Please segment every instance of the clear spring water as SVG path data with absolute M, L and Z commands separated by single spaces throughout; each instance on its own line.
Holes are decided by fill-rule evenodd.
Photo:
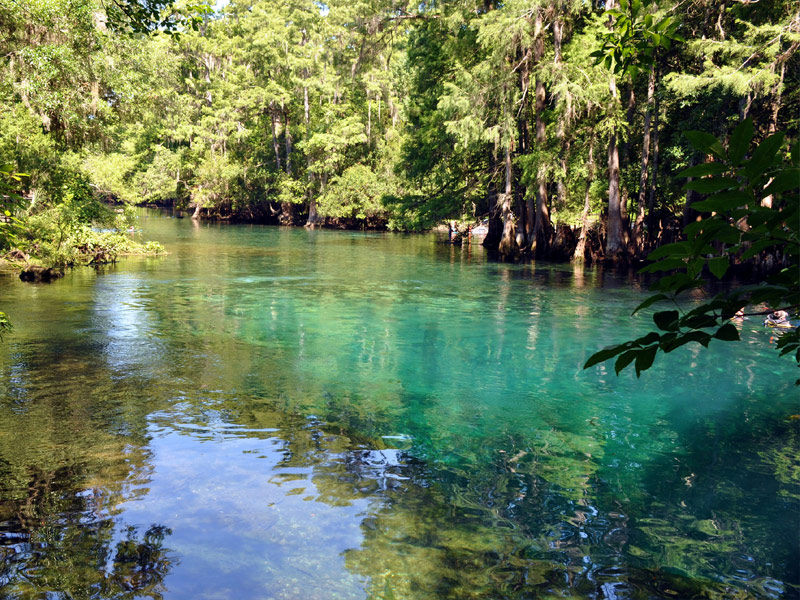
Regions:
M 0 347 L 0 596 L 14 598 L 403 599 L 454 598 L 797 598 L 800 594 L 800 437 L 796 365 L 776 358 L 771 334 L 751 320 L 742 325 L 742 343 L 713 343 L 709 352 L 688 346 L 661 360 L 640 379 L 602 367 L 580 370 L 593 350 L 646 332 L 648 320 L 629 316 L 646 291 L 630 276 L 554 264 L 508 265 L 489 262 L 479 247 L 454 248 L 429 237 L 203 224 L 144 211 L 139 219 L 146 238 L 161 240 L 171 254 L 159 259 L 130 258 L 103 269 L 76 268 L 54 284 L 25 284 L 10 276 L 0 277 L 0 305 L 16 326 Z

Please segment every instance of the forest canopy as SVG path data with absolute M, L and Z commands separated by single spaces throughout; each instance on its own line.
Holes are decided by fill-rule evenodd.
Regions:
M 527 256 L 585 259 L 637 260 L 659 245 L 680 239 L 682 227 L 703 214 L 692 207 L 705 195 L 673 176 L 713 158 L 694 148 L 681 132 L 698 129 L 723 139 L 745 118 L 753 119 L 756 141 L 785 131 L 786 147 L 797 138 L 800 109 L 800 8 L 792 1 L 720 2 L 707 0 L 607 1 L 605 5 L 577 0 L 449 1 L 417 4 L 383 1 L 256 0 L 216 5 L 182 3 L 82 0 L 5 0 L 1 20 L 0 163 L 27 177 L 5 181 L 8 218 L 1 231 L 5 247 L 25 246 L 25 227 L 35 222 L 89 222 L 99 216 L 92 202 L 150 203 L 191 210 L 195 216 L 286 224 L 419 230 L 451 218 L 467 224 L 488 220 L 487 245 L 507 261 Z

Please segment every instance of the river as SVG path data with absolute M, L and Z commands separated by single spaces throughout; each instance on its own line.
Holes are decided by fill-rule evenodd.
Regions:
M 16 326 L 0 345 L 0 596 L 12 598 L 372 599 L 585 598 L 798 598 L 800 594 L 800 432 L 796 365 L 777 356 L 770 333 L 753 320 L 741 325 L 741 343 L 712 342 L 708 351 L 688 346 L 662 358 L 638 380 L 631 371 L 615 377 L 612 365 L 580 369 L 592 351 L 648 331 L 647 319 L 629 316 L 647 291 L 630 275 L 547 263 L 512 265 L 489 262 L 479 246 L 451 247 L 430 236 L 292 229 L 193 222 L 153 211 L 141 211 L 139 235 L 163 242 L 170 254 L 161 258 L 129 258 L 101 269 L 77 268 L 53 284 L 26 284 L 10 276 L 0 277 L 0 305 Z

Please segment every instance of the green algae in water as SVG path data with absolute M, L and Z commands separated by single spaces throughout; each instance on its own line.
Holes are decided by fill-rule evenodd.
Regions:
M 17 328 L 0 348 L 0 594 L 12 597 L 118 597 L 122 586 L 147 597 L 268 598 L 777 598 L 798 596 L 798 519 L 798 426 L 794 368 L 774 358 L 768 333 L 746 322 L 740 344 L 713 344 L 709 353 L 687 348 L 668 357 L 640 379 L 579 368 L 598 347 L 641 333 L 646 324 L 628 317 L 643 292 L 633 280 L 607 272 L 556 265 L 511 266 L 487 263 L 479 249 L 438 245 L 429 237 L 200 225 L 147 213 L 141 219 L 148 236 L 163 240 L 171 256 L 156 260 L 129 260 L 99 272 L 77 269 L 52 286 L 29 286 L 10 279 L 0 281 L 3 305 Z

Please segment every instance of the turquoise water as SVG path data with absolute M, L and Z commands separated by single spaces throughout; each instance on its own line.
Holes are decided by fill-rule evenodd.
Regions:
M 597 348 L 645 333 L 648 323 L 629 314 L 647 291 L 627 274 L 555 264 L 509 265 L 488 262 L 480 247 L 451 248 L 432 237 L 201 224 L 148 211 L 139 217 L 145 238 L 161 240 L 171 254 L 159 259 L 130 258 L 100 270 L 76 269 L 51 285 L 24 284 L 12 277 L 0 277 L 0 301 L 17 328 L 0 346 L 0 594 L 13 598 L 556 598 L 800 598 L 800 428 L 796 365 L 776 358 L 771 334 L 752 321 L 742 325 L 742 344 L 712 343 L 710 352 L 688 347 L 665 357 L 639 379 L 603 366 L 582 372 L 581 365 Z

